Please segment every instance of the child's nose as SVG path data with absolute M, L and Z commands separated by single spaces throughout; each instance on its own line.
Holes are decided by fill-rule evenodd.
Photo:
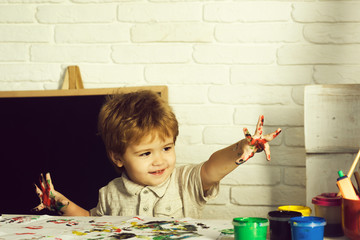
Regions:
M 162 165 L 165 161 L 165 157 L 161 154 L 159 154 L 155 156 L 153 163 L 153 165 L 157 165 L 155 166 Z

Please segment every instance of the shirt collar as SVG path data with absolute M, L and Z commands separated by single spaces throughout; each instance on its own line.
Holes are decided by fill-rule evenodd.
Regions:
M 136 183 L 130 180 L 125 172 L 125 170 L 122 174 L 122 181 L 123 181 L 126 192 L 130 194 L 131 195 L 138 195 L 143 188 L 147 188 L 149 189 L 157 195 L 157 197 L 162 197 L 165 193 L 169 185 L 171 177 L 174 175 L 175 168 L 173 172 L 168 179 L 159 185 L 157 186 L 143 186 Z

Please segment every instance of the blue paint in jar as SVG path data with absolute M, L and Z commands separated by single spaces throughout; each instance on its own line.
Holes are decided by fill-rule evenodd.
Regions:
M 296 217 L 290 218 L 292 240 L 323 240 L 324 236 L 324 226 L 326 225 L 326 221 L 324 218 L 320 217 L 307 216 L 304 216 L 300 217 Z

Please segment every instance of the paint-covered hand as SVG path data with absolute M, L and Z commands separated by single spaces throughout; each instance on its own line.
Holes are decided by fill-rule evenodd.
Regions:
M 256 129 L 255 133 L 252 137 L 247 128 L 243 129 L 245 135 L 245 139 L 241 141 L 236 145 L 235 150 L 241 150 L 242 154 L 239 153 L 239 158 L 234 162 L 239 165 L 245 162 L 252 157 L 253 157 L 256 152 L 260 152 L 264 150 L 266 157 L 268 161 L 271 159 L 270 155 L 270 151 L 269 142 L 279 135 L 281 131 L 280 127 L 274 132 L 270 134 L 264 135 L 263 136 L 263 131 L 264 117 L 262 114 L 259 118 Z
M 50 173 L 47 173 L 44 178 L 43 174 L 41 174 L 40 179 L 40 189 L 35 183 L 36 191 L 41 203 L 36 207 L 32 210 L 36 211 L 40 211 L 46 208 L 50 210 L 51 211 L 55 211 L 60 214 L 64 213 L 61 211 L 69 205 L 69 200 L 60 193 L 56 191 L 55 190 L 51 180 Z

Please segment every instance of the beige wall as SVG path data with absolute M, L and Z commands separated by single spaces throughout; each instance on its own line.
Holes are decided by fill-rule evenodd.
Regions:
M 240 216 L 266 216 L 268 211 L 286 204 L 306 204 L 305 175 L 304 122 L 303 103 L 304 85 L 311 84 L 358 83 L 360 70 L 360 2 L 352 1 L 199 1 L 191 0 L 181 1 L 57 0 L 0 0 L 0 90 L 28 90 L 59 89 L 67 65 L 80 65 L 85 88 L 98 88 L 145 85 L 167 85 L 169 89 L 169 100 L 176 113 L 180 123 L 180 135 L 177 144 L 178 164 L 205 161 L 213 151 L 243 138 L 242 127 L 248 127 L 252 133 L 259 115 L 265 114 L 265 131 L 270 132 L 280 127 L 285 131 L 271 144 L 272 162 L 267 162 L 263 153 L 259 154 L 227 176 L 222 182 L 221 195 L 207 206 L 204 212 L 204 218 L 230 218 Z

